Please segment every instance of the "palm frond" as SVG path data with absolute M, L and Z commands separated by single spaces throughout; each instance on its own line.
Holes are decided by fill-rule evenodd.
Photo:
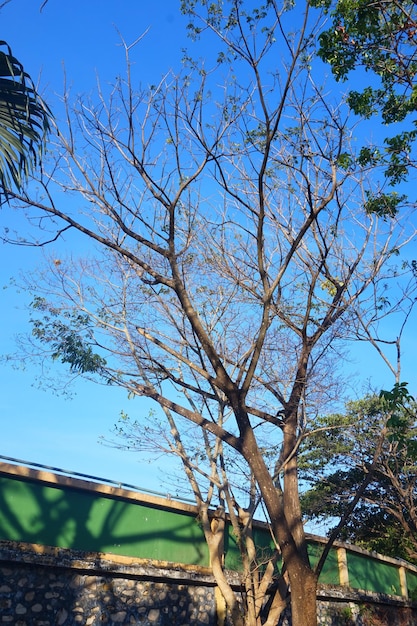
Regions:
M 7 195 L 7 190 L 14 186 L 20 189 L 31 172 L 40 162 L 44 149 L 46 137 L 50 129 L 50 120 L 52 116 L 50 110 L 38 93 L 33 82 L 19 61 L 14 57 L 10 48 L 6 42 L 0 40 L 0 191 Z

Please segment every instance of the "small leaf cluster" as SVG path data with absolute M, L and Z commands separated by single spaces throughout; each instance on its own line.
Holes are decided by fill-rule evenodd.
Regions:
M 379 217 L 385 218 L 395 217 L 398 211 L 398 207 L 406 200 L 406 196 L 403 194 L 398 194 L 397 192 L 381 193 L 375 195 L 368 192 L 367 195 L 367 199 L 364 206 L 365 211 L 370 215 L 376 215 Z
M 42 318 L 31 319 L 33 337 L 40 342 L 50 346 L 52 360 L 61 360 L 61 363 L 69 365 L 72 373 L 97 373 L 102 374 L 106 364 L 106 360 L 93 350 L 91 343 L 90 322 L 89 316 L 81 313 L 63 312 L 49 305 L 45 299 L 36 296 L 31 306 L 34 310 L 45 312 Z

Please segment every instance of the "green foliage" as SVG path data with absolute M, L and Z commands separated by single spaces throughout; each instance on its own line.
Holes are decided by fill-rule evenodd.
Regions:
M 389 160 L 386 172 L 389 179 L 395 184 L 396 184 L 405 180 L 408 172 L 408 165 L 410 161 L 413 144 L 417 136 L 417 131 L 415 127 L 413 130 L 403 132 L 393 137 L 385 139 L 386 151 L 389 156 Z
M 355 622 L 353 613 L 351 607 L 343 607 L 337 614 L 337 621 L 340 626 L 354 626 Z M 335 614 L 334 607 L 332 607 L 330 614 L 333 622 Z
M 361 67 L 369 74 L 369 83 L 362 91 L 352 90 L 348 97 L 349 104 L 354 113 L 366 118 L 379 114 L 386 125 L 403 121 L 416 112 L 417 92 L 415 81 L 417 70 L 417 59 L 415 53 L 417 41 L 417 4 L 411 0 L 399 3 L 392 0 L 385 2 L 370 2 L 366 0 L 341 0 L 331 1 L 313 0 L 313 6 L 326 9 L 331 19 L 331 26 L 319 36 L 319 56 L 331 66 L 333 74 L 338 81 L 346 81 L 351 72 Z M 410 158 L 411 148 L 416 136 L 415 131 L 411 130 L 386 139 L 387 148 L 384 160 L 386 164 L 385 174 L 390 183 L 394 185 L 406 179 L 410 166 L 415 164 Z
M 381 390 L 380 397 L 386 406 L 387 406 L 391 409 L 398 410 L 403 410 L 406 403 L 411 402 L 414 400 L 413 396 L 409 393 L 408 388 L 408 382 L 402 382 L 400 383 L 395 383 L 395 384 L 392 390 Z
M 410 412 L 406 409 L 414 400 L 408 390 L 408 383 L 395 383 L 393 390 L 382 390 L 379 394 L 389 418 L 386 423 L 389 430 L 388 436 L 388 440 L 392 442 L 397 442 L 400 446 L 400 450 L 408 457 L 413 460 L 417 460 L 417 442 L 414 437 L 414 424 L 410 422 Z M 412 428 L 412 435 L 410 438 L 410 428 Z
M 377 195 L 373 195 L 368 192 L 367 195 L 367 199 L 364 206 L 365 210 L 368 214 L 373 214 L 386 219 L 395 217 L 398 211 L 398 207 L 406 200 L 406 196 L 402 194 L 398 194 L 397 192 L 381 193 Z
M 367 396 L 363 400 L 347 403 L 345 413 L 326 416 L 318 420 L 316 432 L 311 436 L 301 452 L 300 466 L 303 477 L 311 486 L 302 497 L 302 506 L 307 518 L 311 520 L 330 520 L 341 517 L 371 467 L 377 439 L 386 431 L 383 450 L 374 470 L 373 478 L 362 499 L 341 531 L 340 538 L 391 556 L 417 560 L 417 529 L 412 502 L 417 503 L 417 491 L 414 483 L 417 466 L 416 404 L 408 389 L 407 383 L 402 382 L 394 385 L 393 390 L 384 390 L 378 395 Z
M 234 43 L 248 41 L 248 36 L 255 35 L 262 38 L 268 47 L 275 42 L 274 27 L 271 27 L 271 20 L 268 19 L 275 8 L 270 0 L 249 8 L 240 0 L 181 0 L 181 12 L 190 19 L 187 27 L 189 36 L 194 40 L 199 39 L 207 26 L 215 31 L 221 32 L 223 37 L 230 42 L 226 52 L 220 50 L 217 62 L 222 63 L 237 59 L 239 55 L 234 48 Z M 279 11 L 284 13 L 294 8 L 294 0 L 285 0 L 280 4 Z M 245 51 L 250 55 L 249 46 Z M 205 19 L 200 20 L 203 14 Z
M 50 111 L 39 95 L 30 77 L 24 70 L 22 65 L 12 54 L 10 47 L 4 41 L 0 41 L 0 190 L 7 195 L 7 190 L 13 186 L 20 188 L 34 167 L 38 165 L 43 152 L 45 138 L 50 129 Z
M 342 153 L 338 156 L 337 163 L 341 168 L 345 170 L 349 170 L 351 168 L 353 164 L 353 160 L 351 156 L 347 153 L 346 152 Z
M 348 103 L 351 108 L 355 113 L 357 115 L 363 116 L 365 118 L 369 118 L 374 115 L 378 112 L 378 108 L 375 102 L 374 96 L 375 96 L 374 90 L 370 87 L 366 87 L 362 92 L 351 91 L 348 96 Z
M 361 65 L 379 75 L 385 87 L 392 89 L 396 84 L 407 84 L 416 74 L 416 62 L 413 57 L 416 40 L 415 23 L 416 10 L 414 2 L 410 1 L 399 4 L 395 2 L 370 2 L 366 0 L 339 0 L 335 2 L 312 2 L 313 6 L 321 7 L 325 6 L 331 17 L 331 26 L 320 35 L 320 45 L 319 54 L 322 59 L 331 64 L 334 75 L 340 80 L 345 80 L 352 69 Z M 375 95 L 382 96 L 381 92 Z
M 106 365 L 106 360 L 94 351 L 88 340 L 89 336 L 90 320 L 89 316 L 79 313 L 61 312 L 49 305 L 44 298 L 36 297 L 31 305 L 34 310 L 44 313 L 42 318 L 31 319 L 32 329 L 32 334 L 38 341 L 50 346 L 52 360 L 59 360 L 64 364 L 69 364 L 71 372 L 80 373 L 98 373 L 104 375 L 104 369 Z
M 381 152 L 377 148 L 373 147 L 372 148 L 368 147 L 362 147 L 359 154 L 357 161 L 358 161 L 359 165 L 364 166 L 363 167 L 368 165 L 373 166 L 377 164 L 381 161 Z

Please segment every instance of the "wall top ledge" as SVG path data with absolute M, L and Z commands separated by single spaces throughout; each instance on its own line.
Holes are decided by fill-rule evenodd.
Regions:
M 210 568 L 206 567 L 146 559 L 134 558 L 108 553 L 86 552 L 65 548 L 60 548 L 7 540 L 0 540 L 0 563 L 16 563 L 77 570 L 81 572 L 87 572 L 121 574 L 134 577 L 156 577 L 171 578 L 177 580 L 183 579 L 187 581 L 203 582 L 214 585 L 215 581 Z
M 417 608 L 417 603 L 400 596 L 391 595 L 369 591 L 356 589 L 348 587 L 337 586 L 337 587 L 331 585 L 319 584 L 317 596 L 319 600 L 322 599 L 327 601 L 332 600 L 341 602 L 352 601 L 356 603 L 366 602 L 367 603 L 404 607 Z

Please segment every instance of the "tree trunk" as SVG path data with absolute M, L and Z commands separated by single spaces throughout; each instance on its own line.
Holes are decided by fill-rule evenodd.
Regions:
M 240 604 L 235 593 L 228 582 L 224 570 L 223 562 L 224 554 L 225 514 L 223 510 L 210 520 L 208 514 L 208 510 L 207 506 L 200 506 L 200 516 L 209 552 L 210 562 L 214 578 L 223 597 L 230 614 L 231 622 L 233 626 L 253 626 L 245 623 L 245 621 Z
M 296 571 L 289 572 L 290 576 L 291 594 L 291 608 L 292 626 L 317 626 L 317 578 L 308 566 Z M 299 568 L 292 568 L 296 570 Z
M 315 574 L 311 569 L 307 554 L 304 533 L 300 537 L 301 517 L 297 522 L 295 529 L 296 537 L 294 537 L 290 523 L 286 516 L 283 494 L 279 492 L 259 450 L 252 430 L 248 429 L 245 435 L 245 449 L 244 454 L 253 472 L 263 497 L 270 519 L 272 529 L 281 551 L 286 570 L 289 576 L 292 619 L 292 626 L 317 626 L 317 609 L 316 604 L 317 582 Z M 297 506 L 296 501 L 289 515 L 291 519 Z M 296 500 L 298 496 L 298 489 L 292 495 Z
M 282 452 L 284 489 L 283 494 L 283 509 L 286 520 L 296 547 L 296 559 L 291 558 L 286 564 L 290 581 L 292 626 L 317 626 L 317 577 L 311 568 L 308 555 L 307 545 L 302 517 L 299 493 L 298 464 L 296 451 L 297 445 L 298 402 L 292 401 L 292 408 L 285 417 L 285 425 L 283 429 L 283 448 Z M 302 370 L 297 373 L 298 380 L 303 380 L 304 374 Z M 303 363 L 307 362 L 305 357 Z

